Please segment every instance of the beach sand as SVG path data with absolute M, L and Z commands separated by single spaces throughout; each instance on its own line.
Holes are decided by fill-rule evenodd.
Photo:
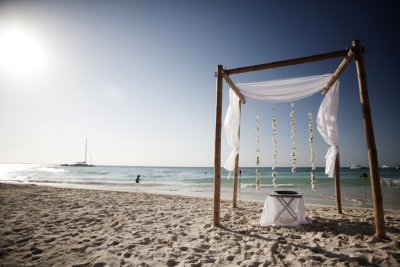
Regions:
M 369 209 L 344 208 L 344 215 L 338 215 L 334 207 L 312 206 L 306 205 L 306 212 L 313 224 L 297 227 L 261 227 L 257 225 L 262 211 L 263 203 L 239 202 L 239 208 L 233 209 L 226 200 L 221 203 L 221 227 L 212 227 L 213 199 L 126 192 L 56 188 L 31 185 L 0 184 L 0 266 L 204 266 L 396 266 L 400 266 L 400 211 L 385 211 L 386 227 L 388 240 L 378 240 L 373 237 L 374 231 L 373 211 Z

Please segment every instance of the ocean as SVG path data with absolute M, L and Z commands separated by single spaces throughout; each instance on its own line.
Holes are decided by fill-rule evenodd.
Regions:
M 104 190 L 113 190 L 170 194 L 213 198 L 214 180 L 213 167 L 153 167 L 119 166 L 76 167 L 47 164 L 0 164 L 0 182 L 45 185 L 73 188 L 84 188 Z M 239 200 L 264 202 L 267 194 L 275 190 L 288 190 L 302 192 L 304 196 L 305 204 L 335 205 L 335 195 L 333 179 L 327 177 L 324 173 L 324 168 L 317 168 L 316 172 L 317 180 L 317 190 L 312 190 L 310 183 L 310 168 L 298 168 L 295 173 L 291 173 L 291 168 L 281 167 L 276 168 L 278 186 L 274 189 L 272 185 L 271 168 L 260 168 L 261 177 L 260 181 L 261 187 L 259 191 L 256 190 L 255 181 L 255 168 L 248 167 L 241 170 L 239 193 Z M 341 187 L 342 205 L 346 207 L 361 207 L 372 208 L 372 200 L 369 173 L 367 168 L 355 170 L 346 167 L 341 169 Z M 400 171 L 393 168 L 380 170 L 384 209 L 400 210 Z M 221 197 L 227 200 L 232 199 L 233 175 L 228 179 L 229 173 L 222 169 L 221 176 Z M 136 175 L 140 175 L 141 183 L 135 183 Z M 365 179 L 361 178 L 363 173 L 369 176 Z

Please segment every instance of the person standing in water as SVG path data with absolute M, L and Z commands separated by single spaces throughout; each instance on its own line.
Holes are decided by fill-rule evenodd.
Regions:
M 136 182 L 137 183 L 141 182 L 140 181 L 140 175 L 137 175 Z

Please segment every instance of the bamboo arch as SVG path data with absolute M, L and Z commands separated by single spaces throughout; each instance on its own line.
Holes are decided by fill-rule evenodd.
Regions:
M 386 237 L 385 230 L 384 213 L 378 165 L 378 161 L 370 106 L 369 101 L 366 74 L 363 56 L 364 49 L 361 45 L 360 40 L 354 40 L 350 49 L 305 57 L 269 63 L 224 70 L 222 65 L 217 65 L 216 76 L 216 116 L 215 139 L 214 176 L 214 198 L 213 221 L 214 226 L 220 225 L 221 175 L 221 139 L 222 117 L 222 100 L 223 78 L 237 95 L 244 105 L 245 99 L 228 75 L 269 69 L 307 63 L 340 57 L 344 57 L 340 64 L 325 87 L 322 93 L 326 94 L 334 83 L 349 64 L 355 58 L 359 88 L 359 94 L 363 117 L 364 130 L 368 149 L 368 155 L 374 211 L 375 223 L 375 234 L 378 238 L 382 238 Z M 335 179 L 336 204 L 338 213 L 342 213 L 340 190 L 340 160 L 338 155 L 336 159 Z M 235 158 L 234 186 L 233 193 L 233 207 L 237 207 L 238 174 L 239 154 Z M 240 126 L 238 135 L 240 135 Z

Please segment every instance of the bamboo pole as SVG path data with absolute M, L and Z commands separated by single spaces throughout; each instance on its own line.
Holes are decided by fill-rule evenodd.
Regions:
M 238 178 L 239 172 L 238 168 L 239 162 L 239 154 L 237 154 L 235 160 L 234 180 L 233 183 L 233 194 L 232 207 L 235 208 L 237 207 L 237 203 L 238 189 Z
M 220 223 L 220 203 L 221 199 L 220 195 L 221 187 L 221 138 L 222 116 L 222 107 L 223 83 L 222 85 L 223 79 L 223 66 L 218 64 L 216 74 L 216 115 L 215 119 L 216 123 L 215 132 L 215 147 L 214 170 L 214 198 L 213 221 L 213 225 L 217 227 Z
M 274 68 L 294 65 L 313 62 L 340 57 L 344 57 L 348 54 L 349 50 L 341 50 L 338 51 L 327 53 L 310 56 L 293 59 L 280 61 L 269 63 L 256 65 L 237 68 L 225 70 L 226 75 L 243 73 L 247 72 L 264 70 Z
M 239 153 L 238 153 L 235 158 L 235 167 L 234 172 L 233 191 L 233 196 L 232 207 L 235 208 L 237 207 L 237 202 L 238 188 L 238 184 L 239 166 Z M 240 140 L 240 123 L 239 125 L 238 134 Z M 241 104 L 239 101 L 239 109 L 241 113 Z M 240 121 L 240 116 L 239 118 L 239 123 Z
M 239 98 L 241 102 L 241 103 L 245 104 L 246 102 L 245 97 L 244 97 L 236 86 L 230 78 L 225 72 L 224 74 L 224 78 L 228 84 L 235 93 Z
M 380 181 L 377 152 L 376 147 L 373 126 L 370 106 L 368 92 L 367 84 L 365 67 L 362 52 L 361 44 L 359 40 L 355 40 L 352 44 L 355 52 L 355 57 L 357 72 L 359 87 L 359 93 L 363 116 L 364 127 L 368 149 L 368 155 L 370 171 L 371 187 L 374 208 L 375 224 L 376 231 L 375 235 L 379 238 L 383 238 L 386 236 L 385 231 L 384 213 Z
M 336 70 L 329 81 L 328 82 L 323 91 L 322 94 L 325 95 L 336 81 L 345 69 L 351 62 L 354 57 L 354 52 L 351 48 Z
M 341 199 L 340 180 L 340 157 L 338 152 L 336 159 L 335 166 L 335 186 L 336 202 L 337 210 L 338 214 L 343 214 L 342 210 Z

